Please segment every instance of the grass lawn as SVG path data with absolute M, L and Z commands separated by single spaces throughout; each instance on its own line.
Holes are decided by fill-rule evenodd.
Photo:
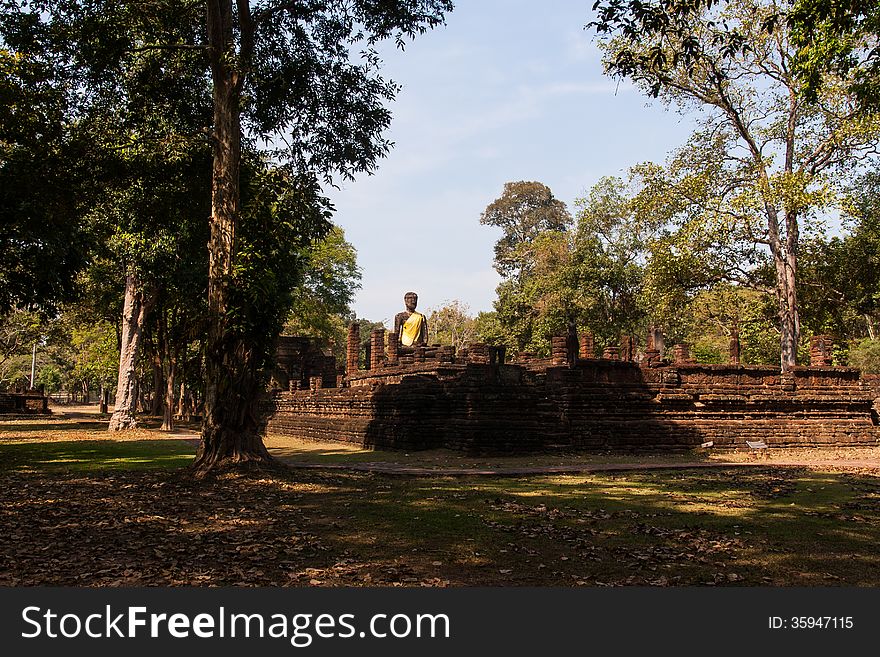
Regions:
M 27 472 L 56 472 L 60 471 L 87 472 L 125 469 L 177 469 L 187 466 L 193 459 L 195 449 L 193 445 L 181 440 L 157 440 L 115 441 L 105 440 L 83 440 L 56 442 L 41 442 L 33 441 L 16 443 L 0 442 L 0 466 L 4 471 Z
M 0 421 L 0 585 L 161 585 L 490 586 L 880 585 L 880 479 L 876 470 L 834 471 L 826 467 L 782 467 L 772 463 L 752 469 L 666 470 L 512 477 L 403 477 L 360 472 L 301 470 L 223 475 L 196 483 L 184 470 L 194 451 L 193 443 L 144 431 L 143 440 L 110 441 L 100 428 L 72 427 L 76 439 L 57 440 L 65 421 L 55 418 L 46 442 L 31 421 L 25 434 Z M 341 456 L 326 445 L 331 461 Z

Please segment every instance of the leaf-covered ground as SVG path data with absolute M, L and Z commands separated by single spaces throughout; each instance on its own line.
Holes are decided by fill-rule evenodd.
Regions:
M 359 472 L 300 470 L 230 474 L 195 482 L 185 472 L 193 444 L 178 440 L 112 440 L 90 428 L 74 440 L 41 442 L 37 436 L 19 440 L 6 424 L 0 433 L 0 585 L 423 586 L 526 585 L 579 586 L 654 585 L 880 585 L 880 479 L 877 472 L 783 467 L 681 471 L 657 470 L 568 476 L 486 477 L 405 477 Z

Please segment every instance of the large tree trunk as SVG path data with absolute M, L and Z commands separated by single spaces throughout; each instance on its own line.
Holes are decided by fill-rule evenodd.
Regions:
M 177 356 L 168 331 L 168 322 L 164 312 L 160 318 L 161 349 L 165 366 L 164 370 L 165 378 L 163 412 L 163 421 L 160 430 L 165 431 L 173 431 L 174 425 L 173 419 L 175 404 L 175 382 L 177 366 Z
M 800 338 L 800 328 L 796 289 L 795 285 L 796 273 L 796 255 L 790 252 L 786 252 L 779 257 L 775 258 L 777 280 L 776 289 L 780 327 L 781 367 L 783 371 L 787 371 L 796 365 L 797 351 Z
M 223 463 L 272 460 L 262 441 L 260 417 L 258 406 L 261 389 L 253 352 L 242 335 L 228 324 L 230 286 L 236 254 L 236 226 L 240 205 L 239 179 L 241 148 L 241 135 L 239 111 L 242 77 L 231 65 L 236 59 L 231 1 L 227 0 L 210 0 L 207 4 L 207 19 L 212 73 L 214 114 L 212 208 L 210 223 L 208 301 L 209 323 L 205 354 L 206 366 L 205 414 L 201 441 L 194 465 L 196 471 L 205 471 Z
M 162 357 L 159 345 L 147 341 L 151 345 L 152 353 L 152 366 L 153 384 L 152 393 L 150 399 L 150 407 L 149 414 L 153 416 L 157 416 L 161 414 L 164 394 L 164 382 Z M 159 335 L 157 340 L 161 342 L 163 336 Z
M 144 347 L 149 347 L 149 351 L 152 352 L 153 374 L 153 389 L 150 395 L 150 415 L 155 416 L 162 414 L 162 400 L 165 396 L 165 377 L 163 373 L 162 362 L 162 327 L 160 323 L 155 332 L 148 328 L 146 332 L 149 338 L 144 338 Z
M 163 421 L 160 430 L 165 431 L 173 431 L 174 427 L 175 387 L 174 385 L 176 373 L 176 359 L 171 357 L 168 364 L 167 373 L 165 395 L 165 400 L 163 414 Z
M 133 274 L 127 274 L 126 279 L 125 294 L 122 321 L 122 335 L 115 410 L 110 420 L 108 430 L 115 431 L 136 427 L 137 394 L 138 390 L 136 371 L 137 359 L 139 353 L 143 328 L 149 305 L 149 300 L 142 289 L 137 277 Z
M 187 400 L 187 393 L 185 383 L 185 370 L 181 369 L 179 376 L 181 380 L 179 388 L 179 394 L 176 418 L 182 421 L 189 421 L 189 408 Z

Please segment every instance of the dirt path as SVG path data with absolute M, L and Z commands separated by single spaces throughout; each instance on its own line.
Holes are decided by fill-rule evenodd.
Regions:
M 431 468 L 410 466 L 385 462 L 373 462 L 342 464 L 338 463 L 330 464 L 307 463 L 280 456 L 282 461 L 295 468 L 321 470 L 335 470 L 378 473 L 396 475 L 417 476 L 513 476 L 551 474 L 578 474 L 621 471 L 650 470 L 676 470 L 768 467 L 802 467 L 853 470 L 875 470 L 880 472 L 880 460 L 777 460 L 685 462 L 619 463 L 516 467 L 478 468 L 446 467 Z

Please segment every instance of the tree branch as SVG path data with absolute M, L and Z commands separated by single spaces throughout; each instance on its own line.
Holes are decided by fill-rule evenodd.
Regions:
M 151 44 L 129 49 L 126 51 L 134 53 L 156 50 L 206 50 L 211 47 L 207 44 Z

